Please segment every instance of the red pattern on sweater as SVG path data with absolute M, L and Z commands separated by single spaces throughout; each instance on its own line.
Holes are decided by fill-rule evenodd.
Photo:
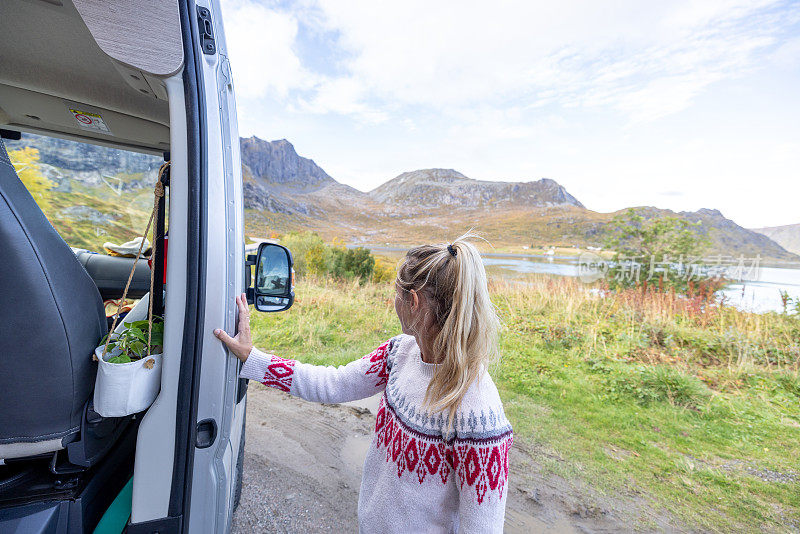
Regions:
M 453 448 L 453 468 L 456 473 L 460 489 L 466 483 L 469 487 L 474 487 L 478 503 L 482 503 L 488 490 L 497 490 L 500 499 L 508 477 L 508 453 L 513 441 L 513 436 L 509 434 L 497 441 L 486 443 L 471 443 L 471 440 L 462 440 L 456 439 Z
M 378 387 L 387 383 L 388 379 L 387 360 L 387 354 L 390 341 L 387 341 L 379 346 L 376 350 L 369 354 L 362 357 L 363 360 L 367 360 L 370 364 L 369 368 L 365 372 L 366 375 L 372 374 L 376 374 L 378 379 L 374 387 Z
M 286 359 L 274 355 L 270 355 L 270 362 L 267 367 L 262 383 L 267 386 L 275 388 L 286 392 L 290 391 L 296 360 Z
M 477 501 L 480 505 L 491 491 L 498 491 L 498 499 L 502 499 L 502 495 L 508 476 L 508 453 L 514 437 L 509 433 L 492 440 L 455 439 L 449 444 L 442 439 L 424 435 L 406 426 L 382 398 L 376 418 L 376 447 L 386 447 L 386 461 L 393 461 L 397 467 L 398 478 L 406 472 L 415 473 L 420 484 L 429 476 L 437 476 L 442 484 L 446 484 L 451 471 L 455 471 L 460 490 L 466 485 L 470 488 L 474 488 Z

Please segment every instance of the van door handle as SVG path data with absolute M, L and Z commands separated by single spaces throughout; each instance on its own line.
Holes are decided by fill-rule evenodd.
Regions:
M 202 449 L 210 447 L 215 441 L 217 434 L 217 425 L 215 419 L 206 419 L 197 423 L 196 432 L 196 448 Z

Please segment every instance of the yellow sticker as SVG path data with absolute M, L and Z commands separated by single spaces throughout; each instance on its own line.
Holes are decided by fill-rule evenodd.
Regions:
M 71 108 L 69 108 L 70 113 L 72 114 L 78 126 L 83 129 L 105 133 L 111 133 L 100 114 L 83 111 Z

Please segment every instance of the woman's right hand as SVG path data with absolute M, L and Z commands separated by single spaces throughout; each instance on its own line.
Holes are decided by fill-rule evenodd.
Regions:
M 253 347 L 251 336 L 249 320 L 249 308 L 247 304 L 246 296 L 244 293 L 236 297 L 236 301 L 239 312 L 238 332 L 232 337 L 222 329 L 214 329 L 214 335 L 221 340 L 234 355 L 243 363 L 246 361 Z

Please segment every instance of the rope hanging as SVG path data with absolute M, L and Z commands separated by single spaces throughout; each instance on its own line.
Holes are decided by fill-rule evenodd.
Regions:
M 158 174 L 158 178 L 154 187 L 154 205 L 133 264 L 117 310 L 114 315 L 114 319 L 105 343 L 101 357 L 104 358 L 107 353 L 108 346 L 111 340 L 111 336 L 117 325 L 120 313 L 126 298 L 135 270 L 137 264 L 141 255 L 145 240 L 150 230 L 151 226 L 154 228 L 158 226 L 158 204 L 160 199 L 164 196 L 165 192 L 163 181 L 163 177 L 169 170 L 170 162 L 168 161 L 161 165 Z M 153 315 L 153 298 L 155 263 L 155 259 L 158 242 L 158 236 L 154 236 L 154 241 L 151 248 L 150 289 L 148 305 L 148 329 L 147 356 L 149 358 L 151 349 L 150 345 L 152 337 Z

